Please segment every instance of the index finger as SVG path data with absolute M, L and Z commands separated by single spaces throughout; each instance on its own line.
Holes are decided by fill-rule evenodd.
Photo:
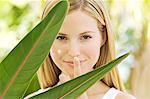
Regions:
M 81 75 L 82 74 L 81 69 L 80 62 L 79 58 L 75 57 L 74 58 L 74 78 Z

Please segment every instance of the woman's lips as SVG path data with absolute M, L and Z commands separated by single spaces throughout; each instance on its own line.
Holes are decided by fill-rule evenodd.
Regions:
M 73 61 L 63 61 L 63 62 L 73 65 Z M 80 64 L 86 61 L 87 60 L 83 60 L 79 62 L 81 63 Z

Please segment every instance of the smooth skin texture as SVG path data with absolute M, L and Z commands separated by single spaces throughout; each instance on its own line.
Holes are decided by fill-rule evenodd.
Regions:
M 86 13 L 79 10 L 75 10 L 67 15 L 61 28 L 51 48 L 50 53 L 52 58 L 54 62 L 62 72 L 63 73 L 59 76 L 60 80 L 59 82 L 62 83 L 88 72 L 92 70 L 93 70 L 93 66 L 95 65 L 98 60 L 100 53 L 100 48 L 104 43 L 105 41 L 102 35 L 98 29 L 96 20 L 92 17 L 87 14 Z M 102 98 L 104 95 L 110 88 L 105 84 L 101 81 L 98 81 L 90 88 L 83 94 L 77 99 L 102 99 Z M 117 95 L 116 99 L 134 99 L 132 96 L 124 93 Z
M 74 75 L 73 59 L 74 57 L 78 57 L 80 61 L 82 73 L 86 73 L 92 70 L 94 65 L 95 65 L 99 57 L 100 51 L 100 49 L 102 38 L 99 31 L 97 27 L 97 24 L 95 19 L 80 11 L 76 11 L 71 13 L 70 13 L 65 19 L 63 24 L 52 46 L 50 53 L 54 62 L 64 73 L 69 74 L 72 79 Z

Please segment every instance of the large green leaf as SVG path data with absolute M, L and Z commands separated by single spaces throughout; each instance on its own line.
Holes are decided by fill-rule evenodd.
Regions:
M 114 60 L 103 66 L 92 71 L 78 77 L 73 79 L 58 86 L 56 86 L 43 93 L 41 93 L 30 98 L 40 99 L 38 98 L 43 99 L 63 99 L 61 98 L 66 99 L 75 99 L 79 96 L 95 83 L 95 82 L 99 80 L 115 66 L 119 63 L 129 55 L 129 53 L 125 54 Z
M 60 2 L 54 7 L 53 8 L 43 20 L 27 35 L 19 43 L 8 55 L 0 64 L 0 99 L 15 99 L 22 98 L 24 95 L 31 81 L 39 67 L 41 65 L 48 54 L 50 50 L 50 48 L 63 22 L 65 16 L 66 16 L 68 9 L 68 1 L 66 0 L 60 0 Z
M 41 88 L 38 80 L 37 73 L 33 78 L 24 96 L 28 96 L 27 95 L 32 93 L 40 89 Z

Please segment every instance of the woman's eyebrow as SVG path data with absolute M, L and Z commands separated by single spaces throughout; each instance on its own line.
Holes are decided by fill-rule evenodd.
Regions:
M 57 34 L 62 35 L 67 35 L 67 34 L 60 32 Z
M 88 33 L 96 33 L 93 31 L 87 31 L 79 33 L 79 35 L 82 35 Z M 59 35 L 67 35 L 67 34 L 60 32 L 59 31 Z

